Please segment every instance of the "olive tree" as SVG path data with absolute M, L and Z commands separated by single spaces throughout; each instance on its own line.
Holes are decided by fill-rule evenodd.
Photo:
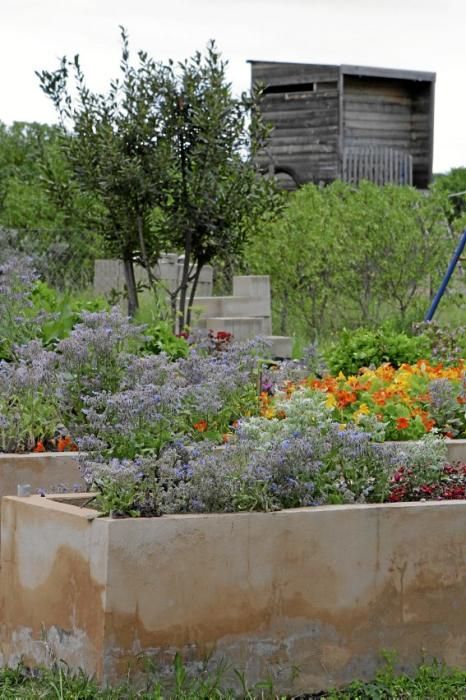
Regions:
M 254 164 L 256 151 L 263 144 L 267 131 L 260 119 L 256 94 L 234 97 L 226 76 L 226 64 L 211 41 L 204 56 L 198 52 L 184 63 L 161 65 L 140 50 L 137 68 L 130 65 L 127 33 L 122 29 L 121 79 L 112 81 L 106 95 L 88 89 L 78 56 L 72 61 L 63 58 L 57 71 L 38 73 L 42 89 L 55 103 L 64 132 L 72 134 L 64 142 L 68 157 L 82 186 L 98 193 L 108 212 L 107 238 L 113 251 L 124 261 L 130 314 L 138 307 L 133 262 L 140 261 L 147 270 L 149 284 L 154 284 L 152 269 L 162 250 L 176 250 L 184 254 L 181 282 L 172 295 L 172 304 L 180 329 L 190 322 L 190 312 L 201 270 L 208 263 L 227 260 L 241 255 L 246 241 L 259 219 L 278 203 L 273 183 L 259 176 Z
M 71 62 L 64 56 L 56 72 L 42 71 L 37 73 L 42 90 L 51 98 L 57 110 L 64 136 L 63 147 L 76 175 L 83 188 L 98 194 L 107 211 L 107 224 L 105 233 L 110 249 L 123 261 L 128 295 L 128 312 L 133 315 L 138 305 L 133 263 L 138 260 L 146 267 L 150 283 L 152 280 L 151 269 L 160 250 L 146 239 L 151 234 L 147 223 L 149 213 L 159 200 L 163 189 L 163 149 L 160 143 L 162 133 L 160 99 L 163 89 L 164 68 L 142 51 L 138 52 L 138 65 L 134 68 L 129 61 L 128 36 L 122 27 L 122 53 L 120 65 L 120 78 L 112 81 L 106 94 L 93 92 L 87 85 L 78 54 Z

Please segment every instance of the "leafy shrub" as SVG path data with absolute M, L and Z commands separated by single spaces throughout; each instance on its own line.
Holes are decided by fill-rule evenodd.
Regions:
M 361 367 L 378 366 L 388 363 L 397 368 L 404 364 L 414 364 L 419 358 L 430 358 L 430 342 L 424 335 L 411 337 L 404 333 L 384 328 L 377 330 L 361 328 L 354 331 L 344 329 L 340 334 L 339 340 L 326 352 L 326 359 L 330 369 L 335 374 L 342 372 L 346 375 L 356 374 Z
M 42 281 L 37 280 L 31 292 L 31 313 L 40 319 L 39 337 L 45 347 L 55 346 L 61 340 L 67 337 L 75 325 L 80 322 L 82 313 L 108 310 L 108 304 L 103 298 L 85 299 L 76 298 L 70 292 L 60 293 Z
M 185 357 L 188 356 L 189 346 L 186 340 L 183 336 L 178 336 L 173 333 L 171 323 L 165 320 L 161 320 L 153 322 L 146 326 L 144 332 L 145 338 L 142 350 L 147 353 L 158 354 L 163 352 L 173 359 Z

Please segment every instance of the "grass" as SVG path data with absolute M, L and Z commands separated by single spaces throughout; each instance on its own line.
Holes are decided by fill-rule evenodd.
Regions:
M 201 673 L 195 678 L 188 675 L 181 659 L 176 657 L 173 675 L 169 687 L 149 673 L 146 689 L 136 690 L 127 683 L 113 688 L 102 688 L 93 680 L 81 672 L 74 673 L 62 665 L 57 665 L 52 669 L 42 669 L 31 670 L 22 665 L 12 669 L 0 669 L 0 698 L 7 700 L 19 699 L 96 700 L 232 700 L 237 697 L 246 700 L 285 700 L 284 696 L 275 695 L 271 681 L 248 688 L 243 675 L 235 671 L 236 686 L 242 689 L 236 693 L 229 689 L 223 689 L 222 680 L 226 669 L 221 664 L 214 673 Z M 299 696 L 302 700 L 316 698 L 331 700 L 464 700 L 466 696 L 466 671 L 450 669 L 436 662 L 422 663 L 413 677 L 395 672 L 393 656 L 386 655 L 386 662 L 371 683 L 356 681 L 344 689 Z

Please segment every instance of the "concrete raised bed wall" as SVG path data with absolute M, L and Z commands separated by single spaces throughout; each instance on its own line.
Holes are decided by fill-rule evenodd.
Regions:
M 448 463 L 453 464 L 460 462 L 466 464 L 466 439 L 462 439 L 454 440 L 446 439 L 445 442 L 447 450 L 447 459 Z M 412 441 L 397 441 L 395 442 L 391 442 L 392 445 L 396 445 L 401 447 L 412 444 Z
M 18 485 L 30 484 L 32 493 L 36 493 L 40 488 L 48 492 L 55 492 L 62 487 L 72 490 L 78 485 L 82 491 L 85 486 L 79 469 L 77 452 L 70 452 L 51 453 L 36 453 L 20 454 L 0 453 L 0 498 L 7 495 L 16 495 Z
M 52 654 L 109 682 L 125 676 L 127 667 L 141 651 L 155 658 L 160 668 L 171 666 L 176 650 L 182 652 L 188 666 L 198 658 L 225 659 L 234 667 L 245 670 L 249 683 L 273 675 L 276 692 L 298 694 L 373 676 L 383 650 L 396 649 L 406 669 L 412 669 L 426 653 L 460 668 L 466 665 L 466 502 L 456 502 L 318 507 L 267 513 L 167 516 L 156 519 L 122 519 L 96 518 L 96 511 L 34 496 L 22 499 L 10 496 L 4 500 L 2 516 L 2 663 L 14 664 L 22 656 L 28 663 L 50 660 Z
M 448 455 L 448 461 L 453 464 L 457 462 L 461 462 L 466 464 L 466 439 L 459 439 L 457 440 L 446 440 Z

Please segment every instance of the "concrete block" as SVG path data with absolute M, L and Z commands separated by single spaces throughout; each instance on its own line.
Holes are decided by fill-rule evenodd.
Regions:
M 208 296 L 200 296 L 195 299 L 193 307 L 194 315 L 200 318 L 214 317 L 221 316 L 221 301 L 222 297 Z
M 114 290 L 121 292 L 125 286 L 124 267 L 122 261 L 109 259 L 110 260 L 96 260 L 94 267 L 94 292 L 106 296 Z M 154 277 L 162 282 L 167 291 L 173 293 L 180 284 L 182 272 L 182 259 L 180 263 L 176 254 L 163 254 L 153 269 Z M 212 295 L 213 271 L 211 266 L 205 266 L 201 272 L 197 292 L 197 296 L 207 296 Z M 148 278 L 146 270 L 141 265 L 134 265 L 136 283 L 148 284 Z
M 247 276 L 233 276 L 233 296 L 243 296 L 266 300 L 270 300 L 270 279 L 268 275 L 260 276 L 249 275 Z
M 250 339 L 263 334 L 262 320 L 260 318 L 238 317 L 209 317 L 205 319 L 206 328 L 215 331 L 226 331 L 232 333 L 237 341 Z
M 264 298 L 251 296 L 247 297 L 231 296 L 220 297 L 221 301 L 221 316 L 227 316 L 271 317 L 270 298 Z
M 0 453 L 0 498 L 10 495 L 16 495 L 18 484 L 29 484 L 31 488 L 31 493 L 36 494 L 40 488 L 49 493 L 55 492 L 61 488 L 73 490 L 76 486 L 81 489 L 85 487 L 85 483 L 82 477 L 79 467 L 78 456 L 77 452 L 46 452 L 42 453 L 28 453 L 24 454 Z
M 284 336 L 272 336 L 267 336 L 267 340 L 268 340 L 272 343 L 270 350 L 272 357 L 281 358 L 291 358 L 292 352 L 292 347 L 293 343 L 292 338 Z

